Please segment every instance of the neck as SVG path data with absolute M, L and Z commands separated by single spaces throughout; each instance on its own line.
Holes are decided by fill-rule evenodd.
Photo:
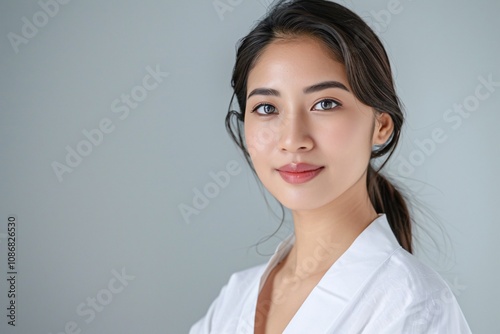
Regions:
M 295 231 L 295 243 L 285 260 L 283 265 L 289 275 L 305 278 L 317 275 L 323 275 L 331 266 L 349 247 L 352 243 L 370 223 L 378 217 L 377 213 L 373 207 L 366 190 L 365 178 L 361 178 L 355 185 L 349 189 L 340 197 L 323 207 L 306 211 L 292 211 L 293 215 Z

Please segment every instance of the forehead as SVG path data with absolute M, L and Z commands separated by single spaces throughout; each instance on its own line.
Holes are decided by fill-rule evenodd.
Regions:
M 301 82 L 304 86 L 318 80 L 330 80 L 334 79 L 342 82 L 348 87 L 347 78 L 344 65 L 336 59 L 335 54 L 319 39 L 307 36 L 301 36 L 297 37 L 289 37 L 276 39 L 268 45 L 263 50 L 249 74 L 248 81 L 249 86 L 253 85 L 257 85 L 271 81 L 277 81 L 281 78 L 286 79 L 288 83 Z

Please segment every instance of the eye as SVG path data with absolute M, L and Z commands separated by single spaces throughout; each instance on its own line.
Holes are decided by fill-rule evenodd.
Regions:
M 276 112 L 276 108 L 273 106 L 269 104 L 259 104 L 251 111 L 253 112 L 257 112 L 257 114 L 264 115 L 268 115 L 272 114 Z
M 340 106 L 342 105 L 338 102 L 334 100 L 330 99 L 325 99 L 314 105 L 313 110 L 330 110 Z

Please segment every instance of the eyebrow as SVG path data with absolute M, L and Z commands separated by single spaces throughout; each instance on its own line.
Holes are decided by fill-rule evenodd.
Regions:
M 349 89 L 345 85 L 340 82 L 336 81 L 326 81 L 304 88 L 303 93 L 307 94 L 331 88 L 338 88 L 349 92 Z M 279 91 L 269 88 L 256 88 L 249 93 L 247 99 L 254 95 L 275 96 L 279 97 L 280 95 Z
M 341 82 L 335 81 L 325 81 L 327 82 L 322 82 L 311 86 L 304 89 L 304 93 L 311 93 L 331 88 L 339 88 L 349 92 L 348 88 L 343 84 Z

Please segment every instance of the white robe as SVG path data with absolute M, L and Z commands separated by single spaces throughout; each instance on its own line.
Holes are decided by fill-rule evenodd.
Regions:
M 346 251 L 328 270 L 311 292 L 287 326 L 283 333 L 288 334 L 311 334 L 334 333 L 346 334 L 368 333 L 379 334 L 398 333 L 410 334 L 425 333 L 454 334 L 471 333 L 466 321 L 452 292 L 444 280 L 432 269 L 422 263 L 400 246 L 389 225 L 385 214 L 380 214 L 356 239 Z M 203 318 L 191 327 L 190 334 L 253 334 L 258 295 L 269 273 L 276 264 L 288 254 L 295 239 L 293 233 L 279 245 L 275 253 L 267 263 L 233 274 Z

